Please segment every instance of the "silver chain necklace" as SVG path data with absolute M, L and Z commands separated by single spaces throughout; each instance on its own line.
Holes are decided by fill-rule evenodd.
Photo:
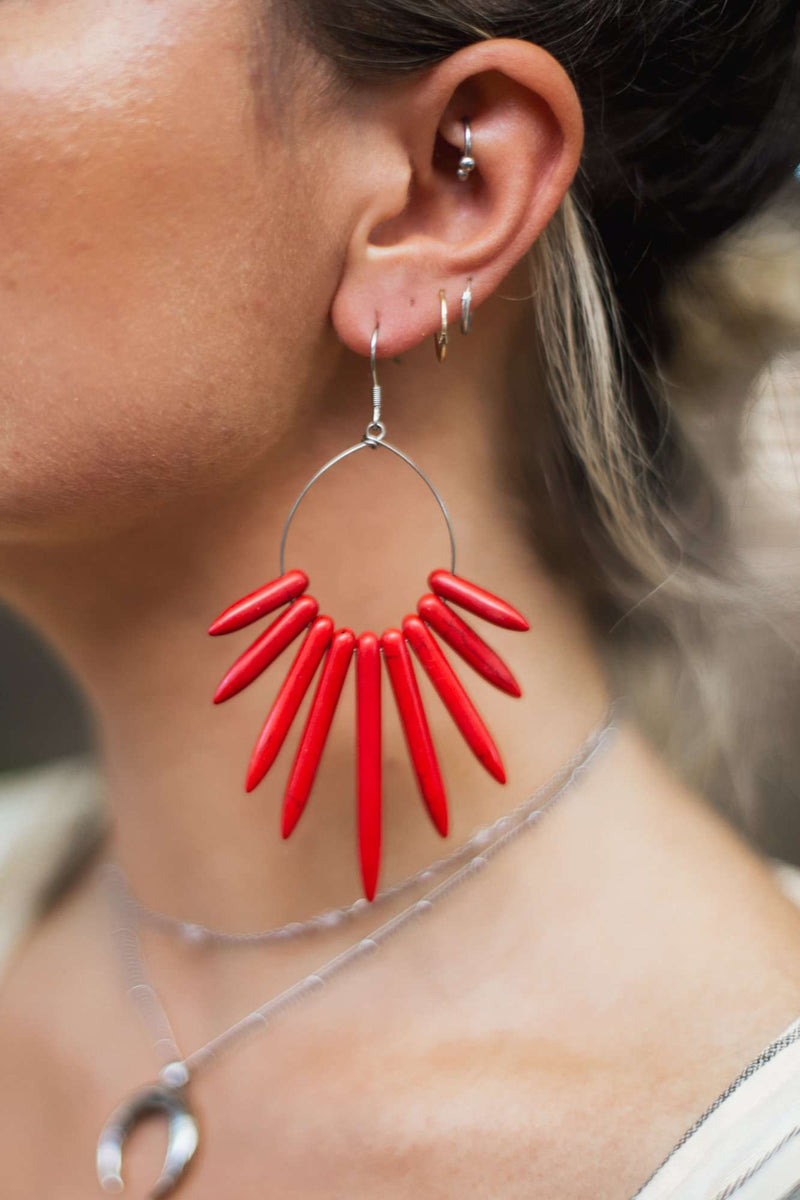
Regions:
M 138 924 L 148 925 L 186 944 L 196 946 L 255 946 L 277 941 L 285 942 L 325 932 L 342 924 L 361 914 L 368 908 L 375 910 L 420 884 L 430 882 L 474 852 L 478 851 L 527 812 L 530 806 L 559 784 L 563 775 L 569 774 L 574 762 L 570 760 L 535 793 L 487 826 L 476 829 L 467 840 L 450 852 L 421 869 L 378 891 L 371 902 L 361 896 L 349 904 L 315 914 L 302 921 L 293 921 L 265 930 L 244 933 L 219 930 L 150 908 L 136 897 L 122 868 L 117 863 L 111 868 L 115 874 L 115 886 L 122 895 L 129 912 Z M 606 725 L 601 725 L 590 737 L 603 730 Z M 608 713 L 609 718 L 614 708 L 613 704 Z M 589 738 L 580 749 L 588 745 Z
M 168 1146 L 162 1172 L 150 1193 L 151 1200 L 160 1200 L 175 1190 L 198 1146 L 199 1130 L 187 1096 L 188 1083 L 196 1074 L 241 1039 L 268 1026 L 276 1016 L 320 987 L 350 964 L 371 953 L 414 918 L 429 912 L 436 902 L 479 871 L 492 856 L 533 825 L 568 791 L 607 745 L 616 726 L 616 702 L 567 763 L 541 787 L 507 815 L 476 833 L 453 853 L 379 894 L 383 901 L 443 871 L 458 860 L 467 859 L 454 872 L 413 903 L 307 975 L 250 1012 L 186 1057 L 182 1056 L 165 1009 L 149 977 L 139 942 L 138 929 L 143 912 L 177 926 L 188 924 L 148 910 L 132 897 L 121 869 L 115 864 L 105 866 L 105 878 L 114 919 L 114 934 L 129 996 L 152 1032 L 155 1049 L 165 1061 L 157 1082 L 138 1090 L 115 1109 L 102 1130 L 97 1146 L 96 1165 L 99 1182 L 106 1191 L 122 1191 L 122 1160 L 125 1141 L 140 1120 L 156 1112 L 168 1122 Z M 255 935 L 235 935 L 203 930 L 212 940 L 262 942 L 334 925 L 364 908 L 356 903 L 335 911 L 336 920 L 326 920 L 330 914 L 282 927 L 291 934 L 270 930 Z

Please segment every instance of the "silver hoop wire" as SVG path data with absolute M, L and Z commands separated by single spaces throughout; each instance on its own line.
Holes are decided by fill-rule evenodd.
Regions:
M 295 500 L 288 514 L 281 536 L 279 557 L 280 575 L 285 575 L 285 548 L 290 527 L 294 517 L 302 501 L 313 486 L 317 482 L 335 465 L 364 448 L 381 448 L 389 451 L 411 468 L 426 485 L 436 501 L 446 523 L 450 545 L 451 563 L 451 573 L 456 574 L 456 544 L 453 526 L 446 504 L 434 484 L 417 463 L 397 447 L 379 437 L 365 436 L 361 441 L 347 448 L 332 458 L 319 469 L 306 484 Z

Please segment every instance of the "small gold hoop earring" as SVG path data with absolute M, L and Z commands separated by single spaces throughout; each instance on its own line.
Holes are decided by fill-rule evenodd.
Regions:
M 439 289 L 439 295 L 441 310 L 441 329 L 434 333 L 435 348 L 438 361 L 441 363 L 445 362 L 448 336 L 448 321 L 446 295 L 444 289 Z
M 471 302 L 472 298 L 471 287 L 471 277 L 468 277 L 466 286 L 461 296 L 461 313 L 460 326 L 462 334 L 466 335 L 470 331 L 472 320 Z

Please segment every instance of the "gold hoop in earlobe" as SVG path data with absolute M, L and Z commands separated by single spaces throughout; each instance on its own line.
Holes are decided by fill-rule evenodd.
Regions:
M 441 310 L 441 328 L 434 333 L 435 348 L 438 361 L 442 363 L 445 361 L 447 348 L 448 334 L 448 322 L 446 294 L 444 289 L 439 289 L 439 295 Z

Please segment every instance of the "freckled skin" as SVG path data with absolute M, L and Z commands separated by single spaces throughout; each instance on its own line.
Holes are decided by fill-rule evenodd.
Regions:
M 252 46 L 248 6 L 240 0 L 82 0 L 66 4 L 4 0 L 0 17 L 0 539 L 82 534 L 104 520 L 112 527 L 167 497 L 243 475 L 279 438 L 296 404 L 310 355 L 304 339 L 322 323 L 338 276 L 324 215 L 332 207 L 314 206 L 315 186 L 324 186 L 312 128 L 293 142 L 268 112 L 258 114 L 250 76 Z M 316 216 L 298 226 L 298 214 L 310 205 Z M 301 286 L 313 274 L 315 288 Z

